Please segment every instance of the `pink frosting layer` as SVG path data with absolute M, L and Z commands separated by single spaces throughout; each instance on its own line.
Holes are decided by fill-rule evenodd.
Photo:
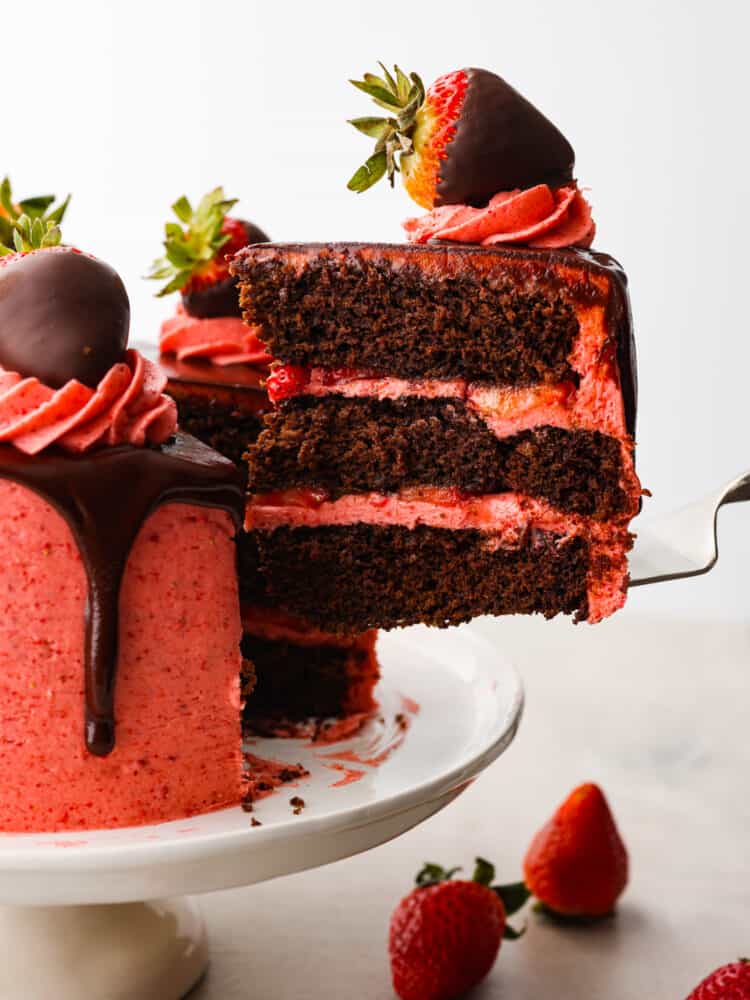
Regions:
M 95 390 L 74 379 L 55 391 L 35 378 L 29 378 L 0 368 L 0 441 L 11 445 L 27 454 L 34 455 L 54 444 L 70 452 L 83 452 L 100 445 L 129 444 L 142 447 L 145 443 L 160 444 L 173 434 L 177 425 L 177 410 L 173 400 L 163 393 L 167 379 L 159 367 L 134 350 L 127 350 L 124 361 L 112 366 Z
M 280 526 L 309 527 L 363 523 L 383 526 L 400 525 L 412 530 L 420 524 L 452 530 L 476 529 L 488 533 L 488 544 L 499 547 L 516 547 L 532 527 L 561 536 L 561 540 L 584 535 L 591 547 L 591 570 L 588 581 L 589 622 L 595 623 L 615 612 L 624 604 L 628 576 L 626 554 L 632 542 L 625 525 L 619 522 L 599 522 L 577 515 L 565 514 L 543 501 L 513 493 L 477 496 L 461 496 L 456 490 L 429 488 L 429 499 L 372 493 L 346 496 L 333 501 L 295 503 L 283 494 L 255 496 L 247 506 L 245 530 L 272 530 Z
M 102 758 L 88 753 L 84 744 L 84 615 L 87 598 L 86 578 L 79 550 L 64 519 L 38 495 L 16 484 L 0 480 L 0 524 L 4 544 L 0 567 L 0 765 L 3 781 L 0 797 L 0 831 L 54 831 L 123 826 L 172 820 L 240 803 L 242 791 L 239 672 L 241 631 L 235 567 L 234 526 L 226 512 L 183 504 L 163 505 L 146 520 L 131 550 L 120 596 L 120 642 L 116 696 L 117 740 L 112 754 Z
M 220 366 L 240 363 L 257 364 L 268 364 L 272 359 L 259 337 L 260 328 L 247 326 L 240 317 L 218 317 L 202 319 L 188 315 L 180 305 L 175 316 L 164 321 L 160 333 L 160 351 L 165 354 L 175 354 L 178 360 L 193 358 L 203 358 Z
M 421 243 L 434 239 L 486 245 L 503 244 L 524 244 L 536 248 L 589 247 L 594 238 L 595 228 L 589 204 L 576 186 L 572 184 L 552 191 L 545 183 L 526 190 L 517 190 L 497 193 L 484 208 L 461 205 L 441 206 L 420 217 L 408 219 L 402 224 L 410 241 Z

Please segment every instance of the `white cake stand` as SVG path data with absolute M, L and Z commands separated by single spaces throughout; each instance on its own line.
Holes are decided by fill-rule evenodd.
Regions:
M 380 637 L 383 678 L 378 692 L 382 713 L 353 738 L 332 745 L 311 744 L 309 740 L 259 740 L 248 749 L 257 756 L 306 765 L 311 775 L 257 802 L 251 815 L 237 808 L 156 826 L 67 834 L 0 835 L 0 939 L 4 951 L 0 967 L 1 1000 L 172 1000 L 182 997 L 203 976 L 208 960 L 208 945 L 197 907 L 181 896 L 253 883 L 335 861 L 373 847 L 407 831 L 449 803 L 511 743 L 521 715 L 523 698 L 519 677 L 496 650 L 467 627 L 446 632 L 418 627 Z M 302 797 L 305 806 L 295 814 L 290 798 Z

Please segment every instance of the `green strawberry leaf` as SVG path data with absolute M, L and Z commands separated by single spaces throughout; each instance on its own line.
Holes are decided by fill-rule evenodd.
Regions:
M 408 77 L 403 72 L 398 65 L 394 65 L 394 70 L 396 74 L 397 84 L 397 93 L 402 104 L 407 103 L 412 84 Z
M 193 215 L 193 210 L 188 199 L 185 196 L 181 196 L 171 207 L 173 212 L 182 223 L 189 224 Z
M 499 897 L 503 903 L 505 911 L 507 916 L 511 916 L 523 907 L 531 895 L 524 882 L 518 882 L 500 886 L 493 886 L 492 889 Z
M 349 123 L 376 142 L 373 153 L 348 181 L 347 189 L 360 193 L 368 189 L 385 175 L 393 187 L 395 175 L 400 169 L 402 156 L 411 155 L 414 149 L 412 138 L 417 122 L 418 114 L 425 100 L 425 90 L 420 77 L 415 72 L 408 76 L 395 64 L 391 73 L 381 61 L 382 77 L 366 72 L 361 80 L 350 80 L 351 84 L 372 98 L 373 102 L 397 117 L 384 118 L 375 116 L 350 119 Z
M 177 221 L 168 220 L 164 228 L 163 255 L 154 261 L 147 275 L 149 279 L 168 282 L 157 294 L 161 296 L 183 289 L 200 269 L 213 260 L 231 237 L 222 231 L 227 214 L 238 200 L 226 198 L 223 188 L 219 186 L 205 194 L 194 208 L 186 196 L 179 197 L 171 207 Z
M 23 244 L 23 251 L 54 245 L 60 243 L 60 233 L 57 227 L 62 220 L 70 200 L 70 195 L 57 207 L 50 210 L 55 200 L 55 195 L 39 195 L 14 202 L 9 178 L 5 177 L 0 184 L 0 205 L 7 217 L 0 217 L 0 241 L 4 246 L 17 248 L 19 241 Z M 51 226 L 56 230 L 51 237 L 47 236 Z
M 37 196 L 19 201 L 19 206 L 23 213 L 28 215 L 33 219 L 39 217 L 44 216 L 46 210 L 55 200 L 55 195 L 46 195 L 42 196 Z
M 489 887 L 494 879 L 495 875 L 495 867 L 490 862 L 478 856 L 475 861 L 475 869 L 471 880 L 482 885 Z
M 0 184 L 0 203 L 10 217 L 15 217 L 16 213 L 12 200 L 12 195 L 10 182 L 8 177 L 6 176 Z
M 350 82 L 357 88 L 373 98 L 379 105 L 394 111 L 400 111 L 401 108 L 397 97 L 389 92 L 384 86 L 364 81 L 359 81 L 351 80 Z
M 439 865 L 434 863 L 425 863 L 423 867 L 416 877 L 415 884 L 422 889 L 451 879 L 457 872 L 461 870 L 459 866 L 450 869 L 446 869 Z
M 58 225 L 63 219 L 69 205 L 71 198 L 69 193 L 60 205 L 44 216 L 44 221 L 51 222 L 55 225 Z
M 396 82 L 384 64 L 380 60 L 378 64 L 383 72 L 383 75 L 387 85 L 387 89 L 396 96 L 398 96 L 398 87 Z
M 372 155 L 355 173 L 349 181 L 347 185 L 348 189 L 360 193 L 368 189 L 378 181 L 386 173 L 387 167 L 387 157 L 385 151 L 379 151 Z
M 392 130 L 395 120 L 376 117 L 362 117 L 348 120 L 348 123 L 354 126 L 357 130 L 370 137 L 378 139 Z

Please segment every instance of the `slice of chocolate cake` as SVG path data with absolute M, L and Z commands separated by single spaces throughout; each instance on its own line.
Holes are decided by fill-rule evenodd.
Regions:
M 424 245 L 280 244 L 244 248 L 233 261 L 246 318 L 278 361 L 267 384 L 277 406 L 248 455 L 251 489 L 245 526 L 272 601 L 329 631 L 347 632 L 415 623 L 454 624 L 481 614 L 566 613 L 595 623 L 622 606 L 627 582 L 628 523 L 638 509 L 641 490 L 633 465 L 636 394 L 633 341 L 624 273 L 611 257 L 579 249 L 537 249 L 428 243 Z

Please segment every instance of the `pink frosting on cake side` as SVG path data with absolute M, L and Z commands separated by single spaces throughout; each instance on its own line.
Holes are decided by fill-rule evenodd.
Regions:
M 142 447 L 146 443 L 161 444 L 173 434 L 177 425 L 177 412 L 175 402 L 163 392 L 167 379 L 159 367 L 134 350 L 127 350 L 123 362 L 113 365 L 95 389 L 72 379 L 56 391 L 35 378 L 24 378 L 21 374 L 0 369 L 0 442 L 7 443 L 27 454 L 34 455 L 54 444 L 70 452 L 79 453 L 101 445 L 129 444 Z
M 182 307 L 178 306 L 176 314 L 163 322 L 160 332 L 160 349 L 163 354 L 174 354 L 178 360 L 201 358 L 221 366 L 240 363 L 255 364 L 268 364 L 272 359 L 259 337 L 260 328 L 256 326 L 247 326 L 240 317 L 195 318 L 187 314 Z
M 183 504 L 164 505 L 144 523 L 130 553 L 120 598 L 120 646 L 116 694 L 117 742 L 111 754 L 101 757 L 88 753 L 83 740 L 84 686 L 84 613 L 88 586 L 79 550 L 64 519 L 35 493 L 8 481 L 0 481 L 0 517 L 3 527 L 3 559 L 0 565 L 0 766 L 4 787 L 0 802 L 0 831 L 56 831 L 114 827 L 167 821 L 239 803 L 242 791 L 239 719 L 240 626 L 232 520 L 225 512 Z
M 314 527 L 363 523 L 382 526 L 399 525 L 412 530 L 421 524 L 455 531 L 473 529 L 488 533 L 488 544 L 498 547 L 516 547 L 533 527 L 565 538 L 584 536 L 591 545 L 589 585 L 589 622 L 594 623 L 618 610 L 624 603 L 628 576 L 626 556 L 633 542 L 624 521 L 601 522 L 574 514 L 565 514 L 544 501 L 514 493 L 474 496 L 466 496 L 453 489 L 428 488 L 419 498 L 419 490 L 411 491 L 410 495 L 369 493 L 345 496 L 333 501 L 312 498 L 303 491 L 254 496 L 247 506 L 245 530 L 272 530 L 278 527 Z
M 423 216 L 408 219 L 402 224 L 410 241 L 420 243 L 433 239 L 482 245 L 509 244 L 522 244 L 538 248 L 589 247 L 596 233 L 589 204 L 575 184 L 553 190 L 543 183 L 528 189 L 497 193 L 483 209 L 465 205 L 440 206 Z

